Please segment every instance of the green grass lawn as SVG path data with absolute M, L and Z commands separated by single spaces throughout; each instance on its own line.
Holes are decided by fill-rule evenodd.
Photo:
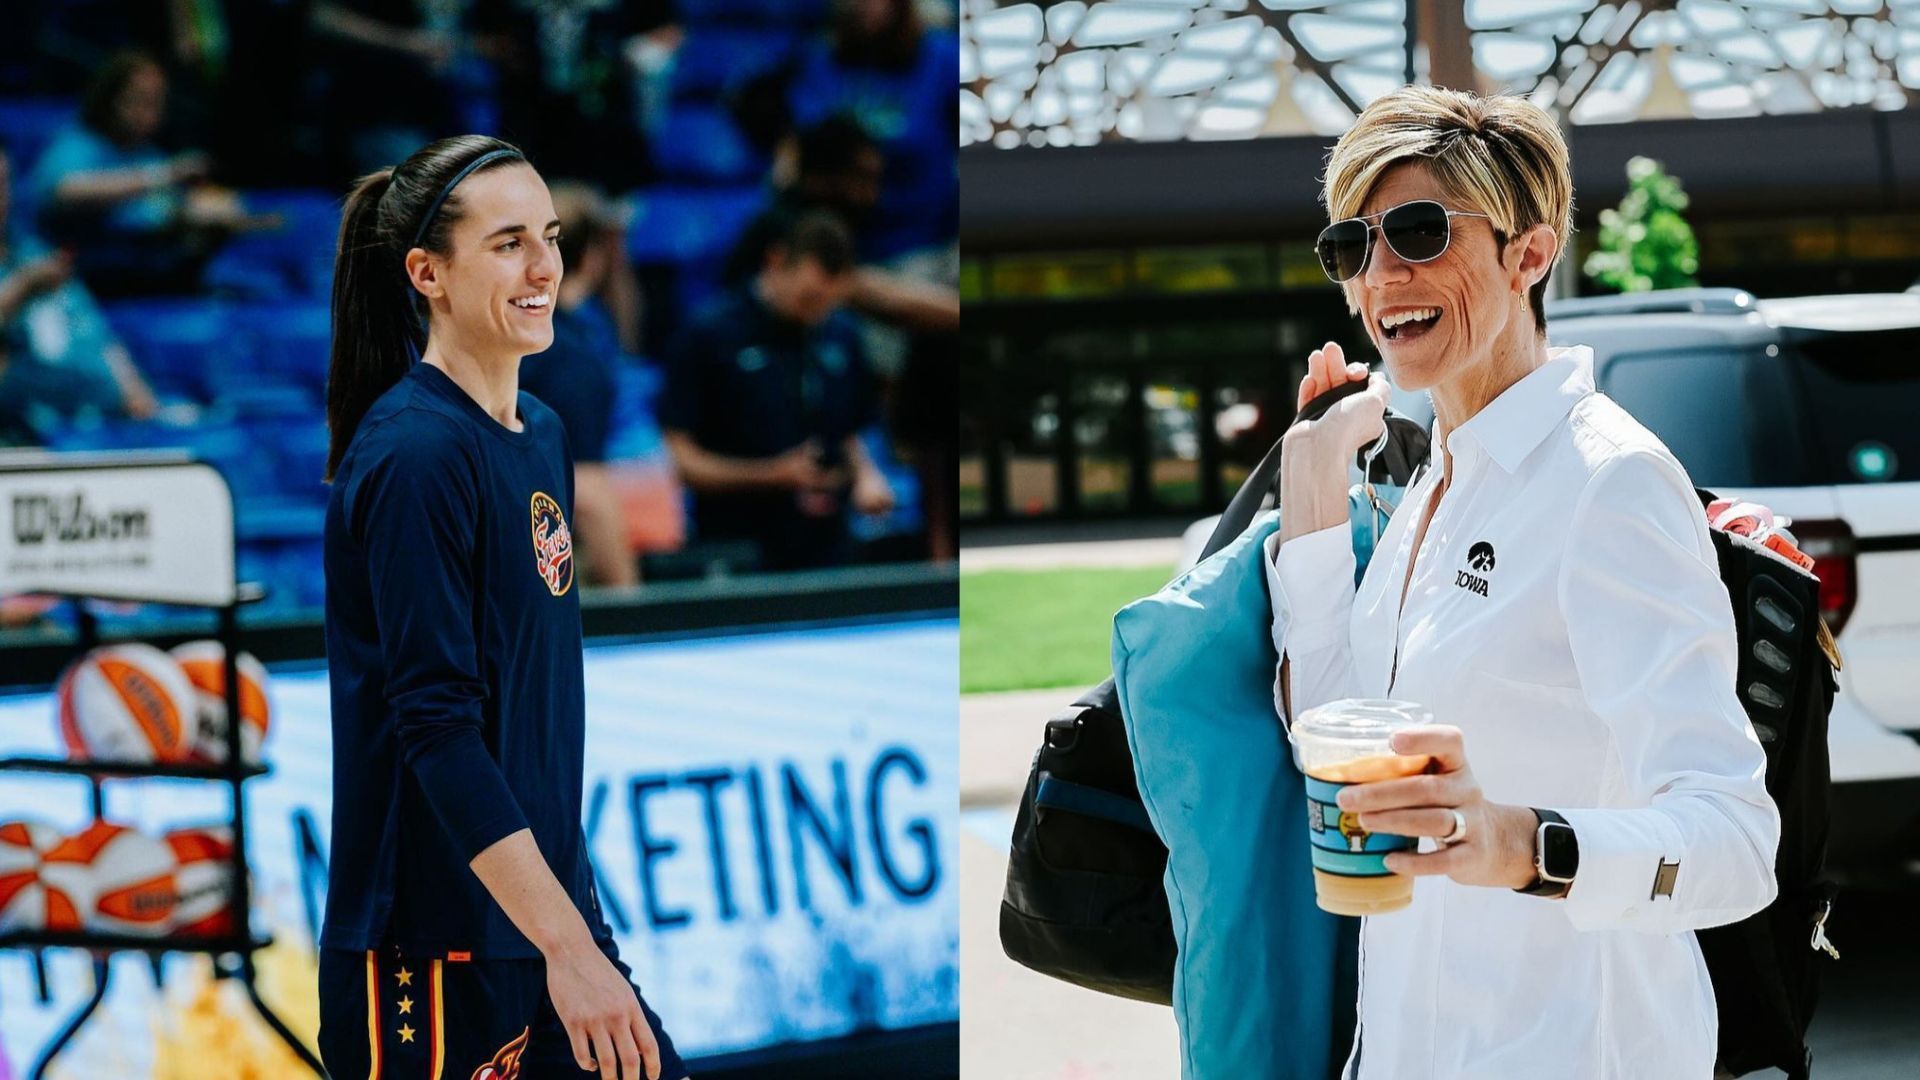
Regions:
M 961 688 L 963 693 L 1092 685 L 1106 678 L 1110 673 L 1110 638 L 1113 613 L 1130 602 L 1155 592 L 1172 577 L 1173 566 L 1145 568 L 1085 568 L 1042 570 L 994 570 L 961 575 Z

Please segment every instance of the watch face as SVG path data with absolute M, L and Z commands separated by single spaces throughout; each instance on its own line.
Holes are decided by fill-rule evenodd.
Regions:
M 1542 827 L 1541 868 L 1544 877 L 1561 881 L 1569 881 L 1575 876 L 1578 860 L 1575 834 L 1570 825 L 1548 821 Z

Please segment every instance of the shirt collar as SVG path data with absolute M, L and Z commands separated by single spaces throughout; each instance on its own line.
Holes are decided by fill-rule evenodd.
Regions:
M 1434 442 L 1457 454 L 1473 446 L 1511 474 L 1571 410 L 1578 401 L 1594 391 L 1592 348 L 1581 345 L 1550 349 L 1546 362 L 1508 387 L 1457 429 L 1447 430 L 1436 416 Z

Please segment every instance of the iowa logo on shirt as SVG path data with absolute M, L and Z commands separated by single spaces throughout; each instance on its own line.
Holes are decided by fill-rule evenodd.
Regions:
M 574 564 L 571 536 L 560 507 L 554 499 L 543 492 L 536 492 L 531 499 L 532 535 L 536 569 L 553 596 L 565 595 L 573 582 Z
M 1471 570 L 1457 570 L 1455 585 L 1483 597 L 1488 595 L 1488 578 L 1482 575 L 1490 575 L 1496 563 L 1493 546 L 1484 540 L 1473 544 L 1469 550 L 1467 560 Z

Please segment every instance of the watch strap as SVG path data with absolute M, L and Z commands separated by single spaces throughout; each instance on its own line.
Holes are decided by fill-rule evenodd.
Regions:
M 1544 857 L 1543 843 L 1544 839 L 1543 826 L 1552 823 L 1571 829 L 1564 816 L 1552 810 L 1537 808 L 1530 808 L 1536 819 L 1535 836 L 1535 877 L 1531 884 L 1514 891 L 1527 895 L 1562 898 L 1571 890 L 1571 881 L 1547 879 L 1542 872 Z

